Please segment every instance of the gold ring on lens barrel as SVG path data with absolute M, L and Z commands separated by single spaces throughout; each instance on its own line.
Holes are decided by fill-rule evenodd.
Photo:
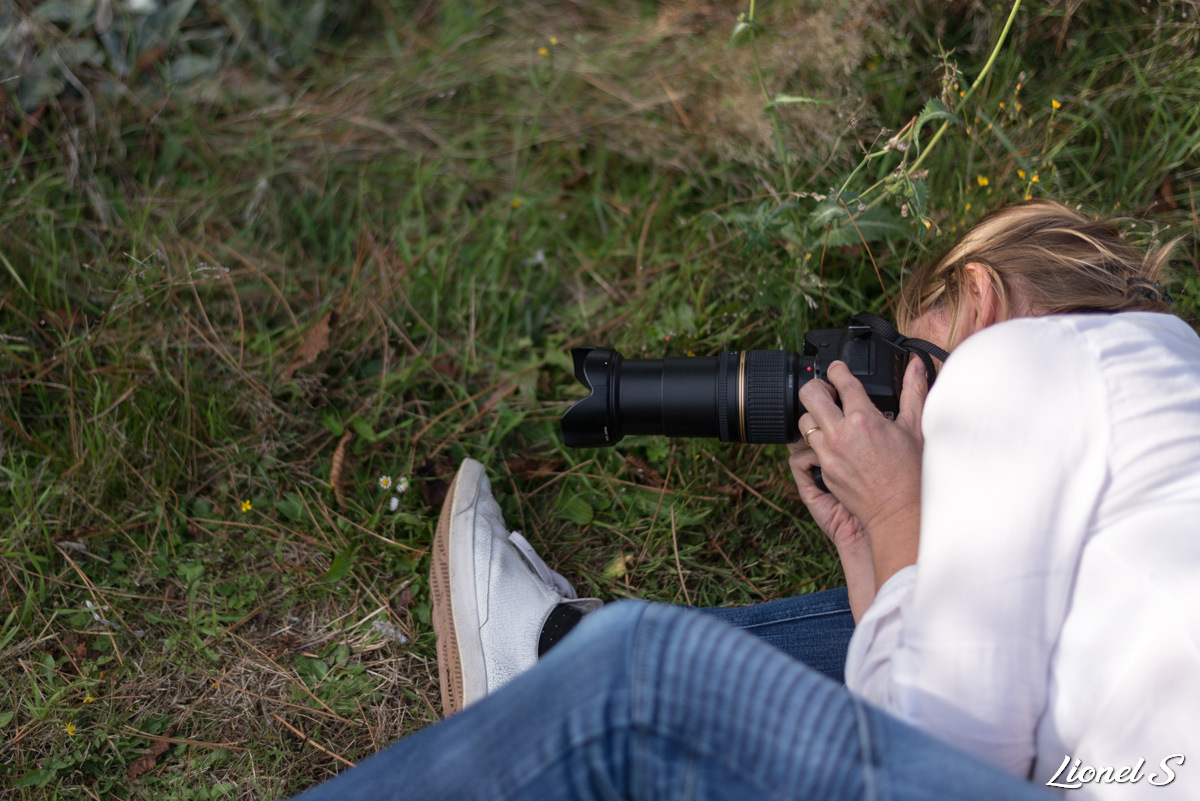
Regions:
M 747 442 L 745 408 L 746 410 L 746 386 L 745 379 L 746 363 L 748 351 L 743 350 L 740 355 L 737 387 L 739 428 L 740 432 L 740 441 Z

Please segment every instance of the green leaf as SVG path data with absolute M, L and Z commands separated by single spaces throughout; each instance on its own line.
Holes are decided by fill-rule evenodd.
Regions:
M 348 423 L 354 430 L 357 435 L 371 444 L 378 442 L 379 436 L 375 432 L 371 424 L 361 417 L 356 417 Z
M 346 665 L 351 655 L 349 646 L 345 643 L 338 643 L 332 650 L 330 658 L 334 665 L 339 666 Z
M 927 203 L 928 188 L 926 179 L 909 179 L 910 199 L 910 211 L 915 214 L 918 219 L 924 219 Z
M 559 495 L 556 506 L 567 518 L 578 525 L 586 525 L 594 520 L 594 510 L 587 500 L 578 493 L 569 493 L 564 492 Z
M 810 229 L 823 228 L 834 223 L 847 218 L 846 208 L 835 198 L 830 197 L 820 202 L 809 216 L 806 224 Z
M 844 246 L 904 238 L 908 233 L 908 228 L 895 219 L 859 219 L 853 225 L 848 224 L 842 227 L 832 229 L 827 240 L 829 246 Z
M 321 418 L 325 427 L 332 435 L 340 437 L 344 433 L 345 428 L 338 416 L 326 410 L 321 412 Z
M 291 520 L 295 522 L 301 521 L 305 515 L 305 505 L 302 498 L 298 493 L 292 492 L 287 492 L 283 498 L 274 502 L 275 508 Z
M 171 61 L 168 68 L 167 80 L 172 83 L 187 83 L 197 78 L 214 74 L 219 67 L 219 58 L 215 56 L 206 56 L 185 53 Z
M 40 21 L 70 25 L 77 29 L 82 29 L 88 23 L 94 12 L 93 7 L 95 2 L 81 2 L 77 0 L 46 0 L 33 9 L 32 16 Z
M 960 125 L 958 118 L 950 113 L 942 101 L 936 98 L 931 98 L 926 104 L 914 123 L 912 137 L 914 150 L 917 154 L 921 153 L 919 140 L 920 132 L 925 123 L 931 120 L 939 119 L 948 120 Z
M 339 581 L 347 575 L 352 566 L 356 550 L 356 546 L 350 545 L 341 551 L 333 560 L 329 570 L 325 575 L 322 580 L 328 583 L 333 583 Z
M 171 42 L 178 32 L 180 27 L 195 3 L 195 0 L 174 0 L 174 2 L 168 2 L 149 15 L 147 19 L 147 28 L 155 32 L 159 38 L 151 43 L 165 46 Z
M 322 680 L 329 673 L 329 666 L 324 660 L 301 656 L 297 656 L 294 663 L 298 673 L 304 678 L 314 682 Z
M 6 712 L 0 713 L 0 728 L 6 726 L 10 723 L 13 718 L 15 713 L 12 711 L 8 711 Z
M 58 771 L 50 770 L 38 769 L 29 772 L 12 784 L 12 788 L 29 787 L 27 786 L 43 787 L 56 777 Z
M 842 205 L 833 206 L 831 200 L 822 202 L 810 216 L 808 223 L 809 228 L 828 227 L 827 235 L 823 235 L 822 240 L 830 246 L 843 246 L 902 238 L 908 234 L 909 229 L 898 217 L 889 210 L 879 207 L 864 212 L 852 221 Z
M 727 46 L 732 46 L 742 36 L 752 32 L 757 27 L 755 22 L 743 19 L 739 19 L 734 28 Z

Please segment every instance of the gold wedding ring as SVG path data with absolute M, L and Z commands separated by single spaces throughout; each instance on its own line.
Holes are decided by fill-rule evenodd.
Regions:
M 802 434 L 802 438 L 804 442 L 807 447 L 812 448 L 812 446 L 808 439 L 809 435 L 815 431 L 821 430 L 818 427 L 814 427 L 809 429 Z

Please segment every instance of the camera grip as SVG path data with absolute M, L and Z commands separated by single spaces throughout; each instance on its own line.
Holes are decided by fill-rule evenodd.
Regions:
M 823 492 L 828 493 L 829 489 L 824 482 L 821 469 L 819 466 L 813 466 L 810 471 L 815 483 L 816 487 Z

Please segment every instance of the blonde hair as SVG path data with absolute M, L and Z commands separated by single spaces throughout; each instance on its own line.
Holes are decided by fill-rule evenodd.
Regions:
M 930 311 L 947 312 L 950 321 L 949 342 L 957 345 L 963 302 L 971 290 L 965 275 L 967 264 L 977 264 L 985 269 L 999 298 L 1003 319 L 1023 315 L 1044 315 L 1081 310 L 1116 311 L 1166 311 L 1170 299 L 1159 285 L 1178 239 L 1144 253 L 1123 239 L 1114 221 L 1093 218 L 1052 200 L 1034 200 L 1001 209 L 986 216 L 939 258 L 915 270 L 903 288 L 897 312 L 897 327 L 906 331 L 914 319 Z

